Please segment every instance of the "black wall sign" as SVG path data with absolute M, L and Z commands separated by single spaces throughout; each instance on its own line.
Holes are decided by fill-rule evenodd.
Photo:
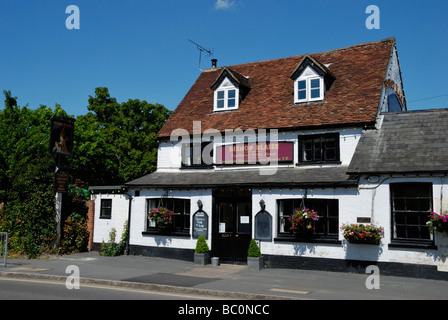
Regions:
M 204 211 L 200 210 L 193 215 L 193 238 L 198 238 L 201 234 L 206 238 L 204 239 L 208 239 L 208 215 Z
M 259 212 L 258 212 L 255 217 L 255 237 L 253 237 L 257 240 L 272 240 L 272 218 L 268 211 L 263 210 Z

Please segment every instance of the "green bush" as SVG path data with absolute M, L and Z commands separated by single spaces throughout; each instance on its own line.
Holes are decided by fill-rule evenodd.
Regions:
M 23 192 L 9 195 L 8 201 L 0 212 L 0 232 L 9 232 L 8 247 L 8 251 L 12 254 L 24 254 L 31 258 L 35 258 L 39 256 L 43 253 L 52 251 L 53 244 L 57 237 L 54 204 L 54 193 L 53 189 L 42 184 L 36 184 L 35 189 L 28 192 Z
M 126 248 L 126 243 L 128 235 L 128 225 L 127 220 L 124 225 L 124 230 L 121 239 L 122 240 L 118 243 L 115 242 L 116 236 L 116 230 L 114 227 L 109 234 L 109 241 L 106 243 L 102 242 L 101 248 L 100 255 L 105 256 L 110 256 L 110 257 L 122 255 L 124 252 Z
M 261 257 L 261 252 L 255 240 L 253 239 L 251 239 L 248 251 L 248 257 Z
M 207 253 L 209 252 L 209 248 L 207 242 L 205 241 L 205 237 L 202 235 L 200 235 L 197 240 L 196 249 L 195 248 L 195 253 Z
M 63 254 L 72 253 L 83 252 L 87 251 L 87 249 L 89 234 L 86 221 L 80 214 L 72 213 L 65 221 L 63 233 L 63 238 L 61 242 L 60 253 Z

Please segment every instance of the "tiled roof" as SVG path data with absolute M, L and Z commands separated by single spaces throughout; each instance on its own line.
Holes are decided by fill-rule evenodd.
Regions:
M 381 128 L 377 130 L 371 130 L 364 132 L 358 144 L 348 170 L 351 174 L 374 173 L 391 173 L 448 172 L 448 109 L 427 110 L 391 113 L 385 113 Z
M 383 84 L 395 40 L 392 38 L 384 40 L 308 55 L 326 67 L 336 79 L 322 101 L 294 104 L 293 80 L 289 77 L 306 55 L 229 66 L 228 69 L 248 79 L 251 89 L 241 102 L 237 110 L 224 112 L 213 112 L 213 91 L 211 87 L 223 70 L 223 67 L 204 70 L 158 134 L 160 138 L 169 137 L 172 131 L 179 128 L 192 132 L 193 121 L 201 121 L 202 132 L 208 129 L 215 129 L 222 132 L 227 129 L 268 129 L 272 128 L 287 129 L 321 126 L 331 126 L 357 124 L 375 124 Z
M 208 188 L 224 186 L 267 187 L 277 187 L 286 186 L 288 187 L 299 186 L 303 187 L 356 186 L 358 182 L 357 177 L 350 176 L 346 174 L 347 166 L 334 166 L 336 167 L 316 168 L 278 168 L 273 175 L 261 175 L 259 170 L 269 170 L 269 168 L 258 169 L 210 171 L 192 170 L 190 171 L 168 172 L 157 171 L 130 182 L 126 183 L 126 187 L 143 187 L 166 188 Z

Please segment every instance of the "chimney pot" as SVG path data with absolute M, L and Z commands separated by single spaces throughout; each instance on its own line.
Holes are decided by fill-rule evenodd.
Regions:
M 216 68 L 217 66 L 217 61 L 219 60 L 215 59 L 211 59 L 212 64 L 212 68 Z

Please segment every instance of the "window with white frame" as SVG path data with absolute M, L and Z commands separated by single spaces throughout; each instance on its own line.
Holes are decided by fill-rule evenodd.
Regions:
M 318 101 L 323 100 L 324 94 L 324 82 L 322 77 L 313 75 L 314 76 L 302 76 L 297 79 L 294 84 L 294 95 L 295 103 L 305 102 L 310 101 Z
M 226 78 L 219 87 L 215 90 L 214 95 L 214 111 L 220 111 L 233 110 L 238 108 L 239 104 L 239 89 L 233 85 L 231 81 Z

